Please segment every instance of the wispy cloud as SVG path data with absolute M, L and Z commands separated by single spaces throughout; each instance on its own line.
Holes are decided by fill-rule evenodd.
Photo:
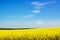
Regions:
M 49 5 L 49 4 L 55 3 L 56 1 L 50 1 L 50 2 L 36 2 L 36 1 L 31 2 L 31 5 L 35 6 L 33 8 L 35 9 L 31 11 L 33 13 L 31 15 L 24 16 L 24 18 L 30 18 L 36 15 L 35 14 L 37 14 L 41 12 L 41 10 L 39 9 L 44 8 L 45 5 Z M 33 15 L 34 14 L 34 15 Z
M 45 3 L 35 2 L 30 3 L 35 6 L 36 6 L 40 7 L 45 5 Z
M 34 14 L 35 13 L 40 13 L 40 9 L 44 7 L 46 5 L 48 5 L 56 2 L 56 1 L 44 2 L 36 2 L 34 1 L 30 3 L 34 6 L 35 10 L 32 10 Z
M 24 19 L 30 18 L 34 16 L 35 15 L 27 15 L 23 17 L 25 18 Z
M 44 23 L 41 21 L 38 21 L 35 23 L 39 25 L 42 24 Z
M 49 2 L 45 3 L 48 4 L 56 3 L 56 1 L 51 1 Z
M 44 2 L 36 2 L 34 1 L 30 3 L 32 4 L 32 5 L 36 7 L 40 7 L 44 6 L 48 4 L 56 3 L 56 1 Z
M 33 10 L 32 13 L 40 13 L 40 10 Z
M 25 28 L 23 27 L 28 28 L 32 28 L 45 27 L 49 27 L 60 26 L 60 20 L 55 20 L 43 21 L 38 20 L 36 21 L 30 22 L 32 21 L 28 22 L 27 21 L 23 22 L 19 21 L 21 22 L 18 21 L 10 21 L 1 23 L 0 21 L 0 27 L 5 28 L 10 28 L 8 27 L 13 28 Z

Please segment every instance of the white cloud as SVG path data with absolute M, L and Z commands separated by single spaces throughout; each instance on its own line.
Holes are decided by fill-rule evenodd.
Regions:
M 32 10 L 32 13 L 40 13 L 40 8 L 42 8 L 46 3 L 34 2 L 30 3 L 34 6 L 35 10 Z
M 34 6 L 35 9 L 30 12 L 34 13 L 32 15 L 26 15 L 26 16 L 24 16 L 24 19 L 26 19 L 26 18 L 30 18 L 36 15 L 35 14 L 37 14 L 40 13 L 42 11 L 39 9 L 44 8 L 44 6 L 52 3 L 55 3 L 56 1 L 50 1 L 50 2 L 36 2 L 36 1 L 34 1 L 30 3 Z M 34 15 L 33 15 L 34 14 Z
M 49 2 L 45 4 L 48 4 L 57 3 L 55 2 L 57 1 L 51 1 Z
M 39 25 L 42 24 L 44 23 L 41 21 L 38 21 L 35 23 Z
M 31 2 L 31 4 L 36 5 L 40 3 L 37 2 Z
M 60 26 L 60 20 L 51 20 L 41 21 L 37 20 L 39 21 L 29 21 L 31 22 L 23 21 L 25 22 L 17 21 L 13 21 L 5 22 L 1 23 L 0 21 L 0 28 L 25 28 L 23 27 L 28 28 L 32 28 L 45 27 L 51 27 L 58 26 L 56 27 Z
M 33 10 L 32 13 L 40 13 L 40 10 Z
M 25 18 L 24 19 L 33 17 L 35 15 L 27 15 L 23 17 Z
M 31 4 L 35 6 L 41 7 L 47 4 L 56 3 L 56 1 L 52 1 L 48 2 L 32 2 Z
M 43 8 L 44 8 L 45 5 L 51 4 L 56 2 L 56 1 L 44 2 L 40 2 L 34 1 L 30 3 L 34 6 L 35 10 L 32 10 L 32 13 L 36 13 L 34 14 L 39 13 L 40 13 L 40 9 Z
M 41 7 L 45 5 L 46 3 L 34 2 L 30 3 L 36 7 Z
M 32 5 L 37 6 L 43 6 L 45 3 L 36 2 L 32 2 Z

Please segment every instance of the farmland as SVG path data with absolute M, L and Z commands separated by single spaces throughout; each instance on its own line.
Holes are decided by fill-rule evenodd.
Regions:
M 13 29 L 9 30 L 5 30 L 7 29 L 3 30 L 1 28 L 0 33 L 0 40 L 60 40 L 60 28 L 36 28 L 32 29 L 23 29 L 25 30 L 21 29 L 20 30 L 18 29 L 14 30 L 16 29 L 12 30 Z

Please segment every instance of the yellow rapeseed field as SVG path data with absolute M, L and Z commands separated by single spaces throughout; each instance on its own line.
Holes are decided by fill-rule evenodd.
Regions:
M 60 40 L 60 28 L 36 28 L 34 29 L 30 29 L 18 30 L 0 30 L 0 40 Z

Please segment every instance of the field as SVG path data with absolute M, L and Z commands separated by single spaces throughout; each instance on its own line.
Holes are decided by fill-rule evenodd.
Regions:
M 7 29 L 3 30 L 0 30 L 0 40 L 60 40 L 60 28 L 37 28 L 33 29 L 23 29 L 25 30 L 22 29 L 18 30 L 20 29 L 14 30 L 16 29 L 12 30 L 5 30 Z

